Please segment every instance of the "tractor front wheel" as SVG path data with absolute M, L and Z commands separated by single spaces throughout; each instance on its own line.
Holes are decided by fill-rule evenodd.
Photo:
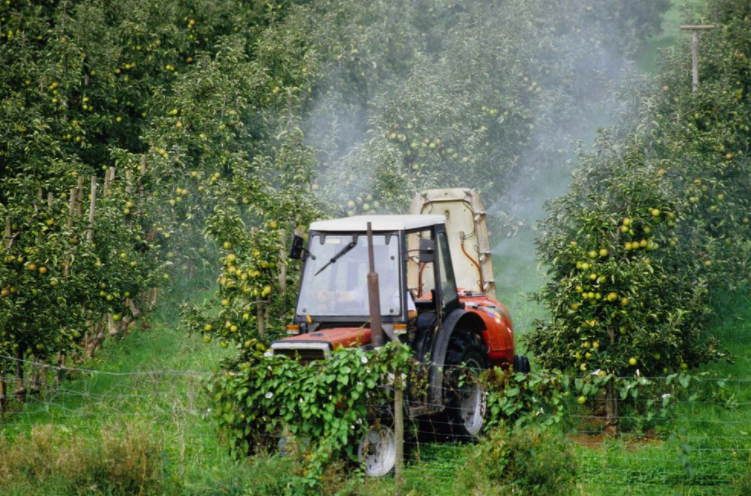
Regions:
M 357 449 L 358 458 L 362 464 L 366 474 L 371 477 L 381 477 L 393 473 L 396 463 L 396 438 L 393 426 L 393 422 L 388 419 L 383 418 L 370 425 L 360 442 Z

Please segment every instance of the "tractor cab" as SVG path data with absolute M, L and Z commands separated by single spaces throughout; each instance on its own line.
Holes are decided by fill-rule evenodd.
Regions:
M 445 316 L 460 305 L 450 257 L 444 217 L 439 215 L 371 215 L 316 222 L 311 225 L 307 248 L 302 248 L 300 240 L 293 241 L 292 257 L 298 256 L 304 260 L 302 280 L 293 324 L 287 329 L 293 336 L 274 343 L 271 349 L 277 354 L 295 355 L 305 360 L 327 357 L 335 348 L 357 346 L 370 347 L 372 342 L 369 308 L 368 274 L 369 270 L 367 224 L 371 225 L 375 271 L 378 275 L 381 325 L 386 340 L 400 339 L 413 345 L 418 335 L 417 327 L 437 327 Z

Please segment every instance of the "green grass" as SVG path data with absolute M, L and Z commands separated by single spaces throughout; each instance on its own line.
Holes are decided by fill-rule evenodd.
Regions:
M 706 332 L 717 337 L 735 356 L 735 363 L 721 362 L 704 366 L 701 370 L 729 380 L 719 396 L 681 404 L 677 410 L 675 420 L 669 428 L 676 436 L 654 442 L 630 443 L 623 441 L 611 441 L 601 448 L 580 447 L 578 452 L 581 462 L 586 491 L 591 494 L 635 494 L 654 495 L 677 494 L 738 494 L 731 484 L 748 470 L 751 459 L 751 363 L 751 299 L 747 290 L 740 290 L 736 293 L 719 295 L 714 301 L 715 315 Z
M 205 344 L 200 336 L 189 335 L 175 326 L 179 319 L 176 302 L 170 299 L 148 319 L 149 329 L 137 328 L 122 340 L 110 340 L 94 360 L 80 366 L 91 372 L 79 371 L 71 372 L 58 391 L 30 399 L 25 407 L 3 416 L 1 435 L 10 440 L 27 435 L 34 427 L 50 424 L 79 438 L 94 440 L 103 430 L 115 425 L 137 425 L 163 442 L 162 464 L 166 494 L 245 494 L 246 489 L 260 482 L 262 473 L 273 473 L 275 464 L 285 473 L 285 461 L 261 460 L 257 462 L 234 463 L 229 457 L 226 448 L 221 444 L 208 410 L 208 399 L 203 386 L 205 380 L 229 352 L 215 344 Z M 65 494 L 59 481 L 50 480 L 34 494 Z M 7 487 L 0 490 L 4 494 L 23 494 L 27 485 L 22 484 L 15 489 Z

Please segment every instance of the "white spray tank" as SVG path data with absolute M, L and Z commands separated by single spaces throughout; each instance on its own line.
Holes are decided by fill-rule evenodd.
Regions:
M 430 189 L 414 195 L 409 214 L 436 214 L 445 216 L 450 251 L 458 289 L 474 293 L 483 293 L 495 300 L 495 284 L 485 208 L 477 192 L 469 188 Z

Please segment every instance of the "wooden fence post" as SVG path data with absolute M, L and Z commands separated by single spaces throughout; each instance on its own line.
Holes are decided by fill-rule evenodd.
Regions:
M 103 190 L 103 196 L 106 197 L 109 195 L 110 183 L 110 177 L 112 168 L 108 168 L 105 173 L 104 183 Z
M 611 379 L 606 386 L 605 408 L 606 412 L 606 423 L 605 432 L 610 435 L 617 436 L 618 432 L 619 415 L 618 410 L 618 394 L 615 389 L 614 380 Z M 615 344 L 616 336 L 615 330 L 609 327 L 607 330 L 611 347 Z
M 17 400 L 21 402 L 24 402 L 26 395 L 26 389 L 24 383 L 24 374 L 23 351 L 18 347 L 16 354 L 16 385 L 14 394 Z
M 68 229 L 72 229 L 73 225 L 73 221 L 76 211 L 76 189 L 75 187 L 70 190 L 69 216 L 67 226 Z
M 132 193 L 132 189 L 133 177 L 132 171 L 128 170 L 126 170 L 126 181 L 125 190 L 127 194 L 131 194 Z
M 83 211 L 82 212 L 83 196 L 83 176 L 79 175 L 77 185 L 77 213 L 76 211 L 77 216 L 81 216 Z
M 96 203 L 97 185 L 96 176 L 92 176 L 91 180 L 90 201 L 90 205 L 88 223 L 87 240 L 90 244 L 93 240 L 94 220 Z
M 680 27 L 681 30 L 688 30 L 692 32 L 692 92 L 697 92 L 699 85 L 699 70 L 698 66 L 699 62 L 698 58 L 699 44 L 699 31 L 707 31 L 715 29 L 715 25 L 685 25 Z
M 286 248 L 286 238 L 284 230 L 279 230 L 279 236 L 281 245 L 279 255 L 279 270 L 278 283 L 281 294 L 286 291 L 287 265 L 286 255 L 287 257 Z
M 397 490 L 401 487 L 404 468 L 404 429 L 403 406 L 403 388 L 401 372 L 397 371 L 398 377 L 395 378 L 394 385 L 395 387 L 394 392 L 395 396 L 394 407 L 395 451 L 395 485 Z
M 4 235 L 6 246 L 8 250 L 12 247 L 12 220 L 10 216 L 6 219 L 6 223 Z M 0 375 L 0 412 L 2 412 L 4 408 L 6 401 L 6 385 L 4 376 Z
M 6 248 L 9 249 L 12 247 L 13 240 L 12 233 L 12 218 L 9 216 L 6 221 L 5 232 L 4 236 L 5 238 L 6 244 Z
M 37 395 L 40 391 L 39 374 L 39 365 L 36 356 L 32 355 L 31 363 L 31 367 L 30 374 L 31 372 L 30 383 L 29 394 L 33 395 Z
M 257 302 L 257 320 L 258 330 L 259 336 L 264 337 L 265 335 L 265 319 L 264 304 L 261 302 Z
M 66 363 L 66 355 L 63 353 L 58 353 L 57 358 L 57 362 L 58 366 L 55 370 L 55 384 L 58 390 L 61 384 L 62 373 Z

